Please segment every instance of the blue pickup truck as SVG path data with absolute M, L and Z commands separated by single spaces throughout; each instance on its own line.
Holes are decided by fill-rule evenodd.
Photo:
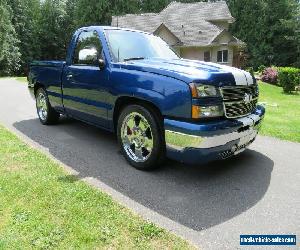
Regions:
M 234 68 L 217 64 L 180 58 L 163 40 L 151 34 L 135 30 L 98 26 L 79 28 L 72 38 L 65 61 L 35 61 L 30 66 L 29 79 L 29 89 L 36 101 L 37 112 L 40 122 L 45 125 L 56 123 L 63 114 L 116 133 L 121 150 L 127 161 L 137 169 L 148 170 L 159 166 L 166 157 L 187 163 L 200 164 L 208 161 L 228 158 L 241 152 L 255 140 L 265 113 L 264 107 L 257 105 L 259 92 L 257 83 L 253 76 L 247 72 Z

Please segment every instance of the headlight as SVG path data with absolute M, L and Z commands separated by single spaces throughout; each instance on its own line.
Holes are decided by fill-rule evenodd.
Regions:
M 194 98 L 209 97 L 216 97 L 220 96 L 220 94 L 219 90 L 215 87 L 210 85 L 206 85 L 194 83 L 190 83 L 190 88 L 192 93 L 192 97 Z
M 219 104 L 221 105 L 200 106 L 196 105 L 192 105 L 192 118 L 198 119 L 199 118 L 219 117 L 224 116 L 224 114 L 223 105 Z M 195 83 L 190 83 L 190 87 L 192 95 L 192 98 L 196 98 L 199 99 L 203 98 L 204 99 L 207 97 L 221 97 L 221 95 L 219 89 L 213 86 Z

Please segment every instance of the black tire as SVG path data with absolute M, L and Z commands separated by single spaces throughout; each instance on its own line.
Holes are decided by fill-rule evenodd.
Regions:
M 44 125 L 48 125 L 55 124 L 58 122 L 60 115 L 60 114 L 53 109 L 50 104 L 47 93 L 46 92 L 43 88 L 39 88 L 36 92 L 36 106 L 37 112 L 40 122 Z M 41 113 L 41 104 L 39 104 L 39 100 L 40 102 L 42 97 L 44 98 L 43 101 L 45 101 L 43 107 L 44 112 Z
M 159 167 L 165 159 L 166 151 L 162 122 L 160 118 L 151 107 L 144 106 L 138 105 L 129 105 L 122 110 L 118 118 L 117 131 L 118 142 L 122 153 L 127 161 L 135 168 L 141 170 L 151 170 Z M 122 131 L 124 134 L 125 130 L 121 128 L 126 125 L 126 119 L 130 119 L 127 117 L 133 115 L 136 119 L 135 113 L 139 118 L 139 115 L 144 118 L 143 125 L 146 119 L 148 127 L 149 124 L 149 127 L 145 133 L 142 133 L 146 139 L 153 140 L 152 141 L 152 149 L 150 153 L 144 157 L 146 158 L 144 161 L 140 161 L 134 160 L 132 154 L 128 153 L 128 146 L 126 150 L 126 146 L 127 144 L 123 142 L 124 138 L 122 140 Z M 144 153 L 147 153 L 147 149 L 142 150 L 142 155 L 144 156 Z M 148 134 L 146 138 L 145 134 Z M 135 136 L 134 134 L 129 136 Z M 150 132 L 148 131 L 150 127 Z M 130 146 L 130 150 L 132 149 Z M 128 132 L 128 126 L 127 129 Z

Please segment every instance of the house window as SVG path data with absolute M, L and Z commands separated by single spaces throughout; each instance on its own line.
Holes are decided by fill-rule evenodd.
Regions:
M 228 62 L 228 50 L 220 50 L 222 51 L 218 51 L 217 54 L 217 62 L 225 63 Z
M 204 61 L 206 62 L 210 62 L 211 60 L 210 51 L 205 51 L 204 54 Z

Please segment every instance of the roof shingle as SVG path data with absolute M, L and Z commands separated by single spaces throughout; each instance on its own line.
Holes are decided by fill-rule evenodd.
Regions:
M 122 16 L 112 16 L 112 26 L 116 26 L 124 28 L 130 28 L 144 31 L 152 33 L 163 23 L 176 37 L 178 37 L 183 44 L 189 46 L 205 46 L 210 44 L 215 37 L 223 31 L 223 29 L 213 24 L 211 21 L 225 20 L 223 21 L 233 22 L 234 18 L 232 16 L 225 1 L 219 1 L 217 2 L 206 2 L 188 3 L 172 2 L 164 9 L 159 13 L 148 13 L 136 15 L 130 14 Z

